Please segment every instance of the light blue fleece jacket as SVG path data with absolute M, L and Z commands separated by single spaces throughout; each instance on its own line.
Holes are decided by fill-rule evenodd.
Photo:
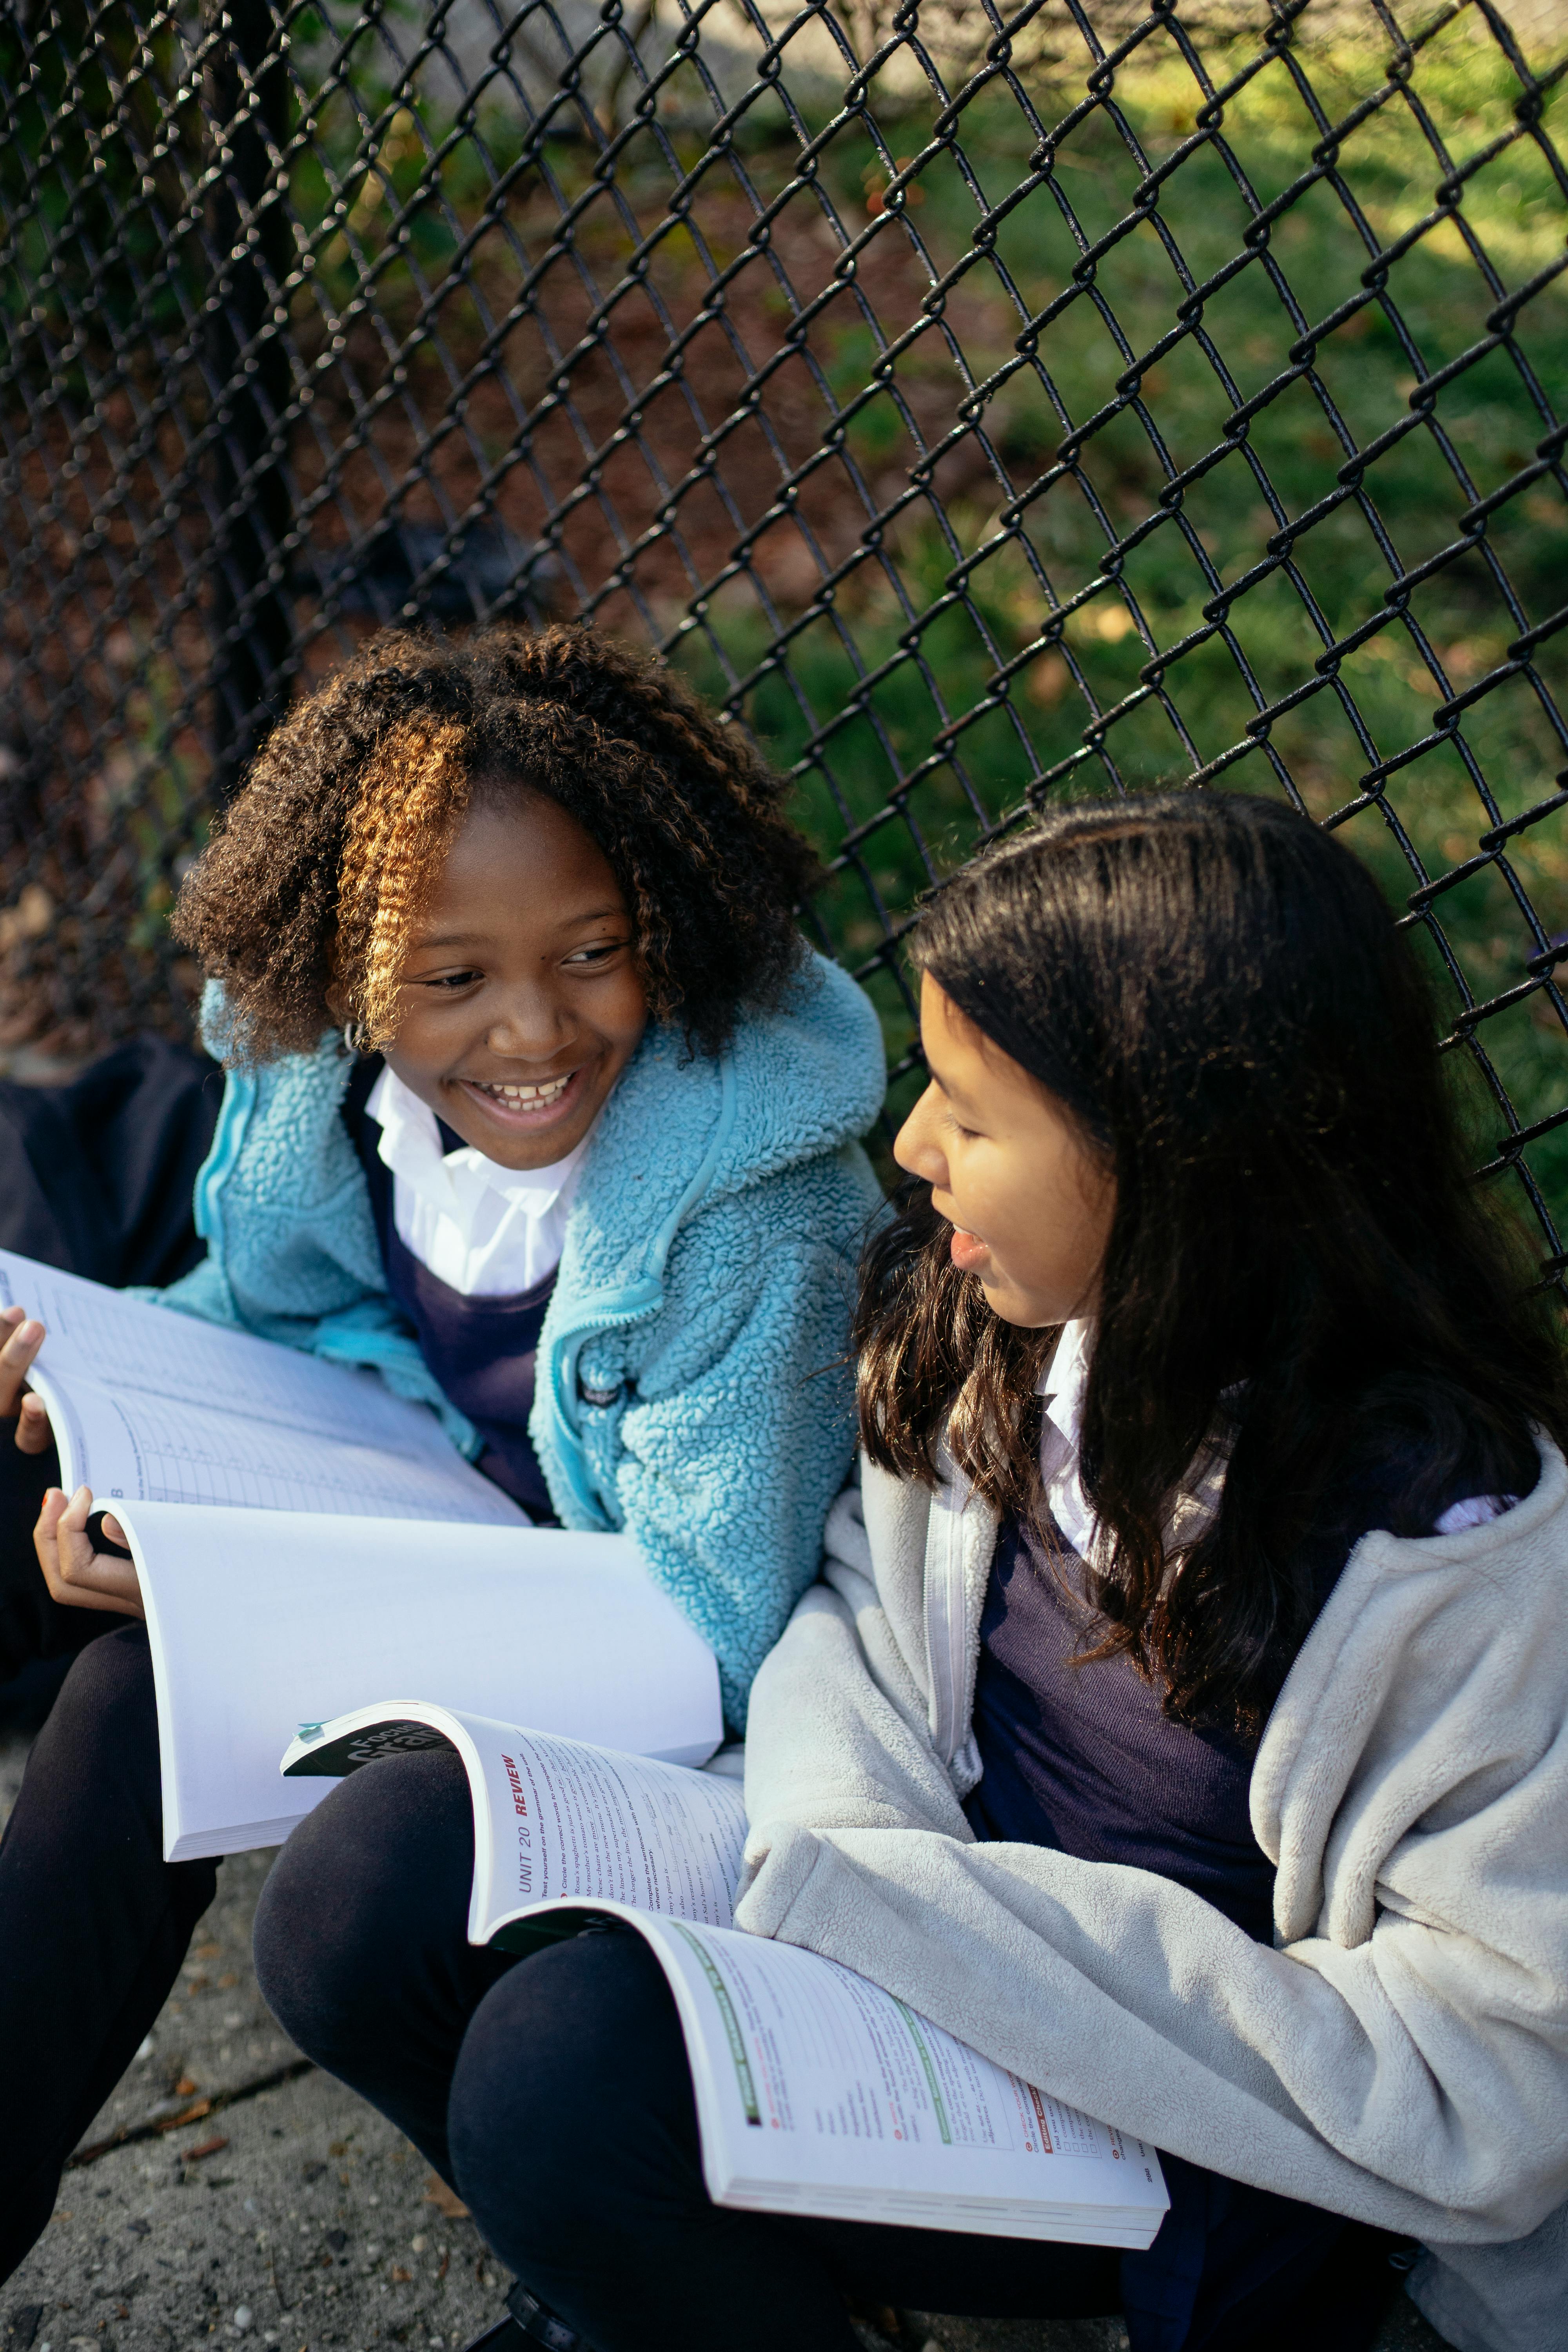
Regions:
M 719 1658 L 727 1718 L 742 1728 L 751 1679 L 818 1567 L 824 1518 L 850 1464 L 854 1437 L 847 1328 L 856 1256 L 879 1191 L 858 1139 L 875 1118 L 886 1083 L 879 1024 L 868 999 L 838 967 L 816 955 L 780 1010 L 745 1014 L 720 1056 L 689 1058 L 679 1034 L 651 1026 L 605 1108 L 585 1158 L 538 1352 L 531 1436 L 562 1523 L 579 1529 L 623 1528 Z M 209 1256 L 156 1299 L 165 1306 L 344 1362 L 374 1366 L 397 1392 L 433 1403 L 464 1451 L 478 1450 L 474 1431 L 441 1394 L 387 1289 L 363 1176 L 340 1112 L 353 1066 L 333 1034 L 313 1052 L 228 1076 L 214 1145 L 196 1183 L 195 1214 Z M 204 1023 L 212 1051 L 225 1048 L 224 1002 L 210 992 Z

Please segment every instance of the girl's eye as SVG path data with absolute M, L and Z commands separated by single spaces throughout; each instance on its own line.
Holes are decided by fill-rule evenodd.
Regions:
M 625 942 L 617 940 L 593 943 L 575 951 L 563 960 L 567 965 L 582 965 L 600 962 L 619 952 Z
M 471 986 L 481 976 L 477 971 L 468 970 L 463 971 L 443 973 L 433 976 L 422 984 L 437 991 L 450 992 Z

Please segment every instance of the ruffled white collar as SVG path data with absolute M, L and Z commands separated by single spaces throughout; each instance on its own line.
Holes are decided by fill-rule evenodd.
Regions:
M 394 1219 L 400 1239 L 437 1277 L 465 1296 L 510 1296 L 532 1288 L 559 1265 L 567 1217 L 593 1130 L 563 1160 L 542 1168 L 517 1171 L 501 1166 L 468 1145 L 444 1155 L 436 1115 L 386 1066 L 367 1100 L 366 1112 L 382 1129 L 379 1155 L 394 1174 Z

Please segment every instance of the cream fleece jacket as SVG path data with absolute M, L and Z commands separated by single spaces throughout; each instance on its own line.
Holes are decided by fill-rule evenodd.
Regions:
M 1568 1465 L 1546 1444 L 1537 1489 L 1490 1525 L 1416 1541 L 1373 1531 L 1359 1543 L 1296 1660 L 1266 1727 L 1251 1780 L 1252 1827 L 1277 1868 L 1275 1947 L 1256 1943 L 1199 1897 L 1159 1875 L 1023 1844 L 975 1842 L 960 1803 L 980 1774 L 969 1727 L 995 1519 L 952 1475 L 934 1493 L 867 1466 L 830 1515 L 823 1580 L 805 1595 L 752 1686 L 746 1755 L 750 1874 L 737 1924 L 846 1962 L 1026 2079 L 1146 2140 L 1215 2170 L 1421 2240 L 1414 2300 L 1458 2352 L 1562 2352 L 1568 2333 Z

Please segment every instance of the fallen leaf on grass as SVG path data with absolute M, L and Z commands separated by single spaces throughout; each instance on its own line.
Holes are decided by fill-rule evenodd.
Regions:
M 190 2097 L 197 2092 L 199 2086 L 195 2080 L 188 2076 L 182 2076 L 174 2085 L 174 2095 L 182 2097 Z
M 467 2206 L 437 2175 L 433 2173 L 427 2178 L 425 2201 L 430 2203 L 446 2218 L 467 2218 L 468 2211 Z
M 200 2144 L 183 2152 L 184 2160 L 187 2162 L 199 2161 L 226 2148 L 229 2144 L 227 2138 L 221 2135 L 216 2135 Z
M 393 2284 L 412 2284 L 412 2273 L 405 2268 L 400 2265 L 395 2265 L 391 2273 Z

